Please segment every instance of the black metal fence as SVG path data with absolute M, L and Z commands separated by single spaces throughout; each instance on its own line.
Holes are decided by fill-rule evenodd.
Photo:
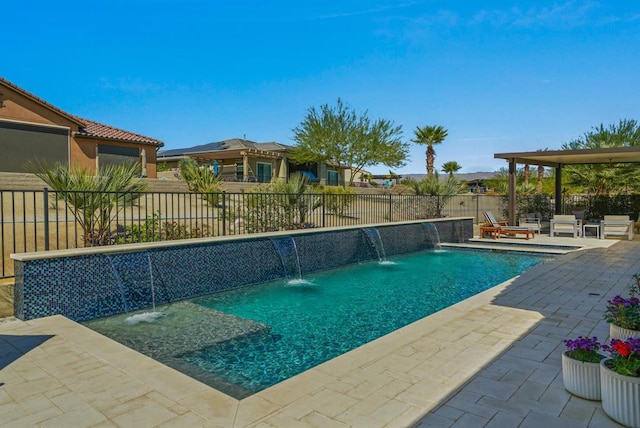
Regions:
M 0 239 L 2 243 L 2 259 L 0 278 L 14 277 L 13 263 L 9 254 L 16 253 L 132 243 L 245 234 L 317 227 L 331 227 L 392 222 L 443 217 L 473 217 L 476 223 L 483 222 L 483 211 L 493 211 L 499 217 L 506 217 L 507 199 L 503 196 L 469 194 L 449 196 L 421 196 L 386 193 L 372 194 L 326 193 L 284 194 L 247 192 L 241 193 L 216 193 L 206 194 L 163 192 L 133 194 L 129 193 L 106 193 L 45 191 L 0 191 Z M 585 218 L 600 218 L 605 214 L 629 214 L 636 220 L 640 207 L 640 195 L 626 195 L 617 197 L 571 196 L 563 200 L 563 213 L 570 213 L 574 210 L 585 209 Z M 540 212 L 546 217 L 552 217 L 554 199 L 544 195 L 519 198 L 518 213 Z
M 467 216 L 480 221 L 484 210 L 501 211 L 501 197 L 479 195 L 425 196 L 390 194 L 309 193 L 297 195 L 261 193 L 216 193 L 206 194 L 163 192 L 131 194 L 119 193 L 67 192 L 46 190 L 38 191 L 24 191 L 0 190 L 0 239 L 2 243 L 2 262 L 0 276 L 5 279 L 14 275 L 11 253 L 16 253 L 132 243 L 256 233 L 317 227 L 330 227 L 404 221 L 440 217 Z

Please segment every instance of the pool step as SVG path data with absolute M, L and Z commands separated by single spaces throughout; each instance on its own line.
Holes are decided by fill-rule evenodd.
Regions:
M 580 246 L 557 245 L 531 242 L 534 240 L 523 242 L 517 242 L 501 240 L 501 241 L 496 240 L 478 239 L 474 238 L 464 243 L 441 243 L 442 248 L 460 248 L 477 249 L 499 251 L 517 251 L 552 254 L 565 254 L 580 249 Z
M 84 322 L 88 327 L 129 347 L 154 359 L 161 360 L 166 357 L 171 357 L 211 346 L 231 340 L 251 335 L 270 332 L 271 328 L 263 324 L 214 310 L 189 301 L 180 301 L 169 305 L 158 307 L 158 311 L 165 314 L 153 322 L 143 322 L 133 325 L 127 324 L 126 319 L 131 314 L 124 314 L 112 318 L 110 323 L 101 319 Z

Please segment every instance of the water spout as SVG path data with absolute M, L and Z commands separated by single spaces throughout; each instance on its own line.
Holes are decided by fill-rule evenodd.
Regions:
M 363 228 L 365 235 L 368 239 L 372 247 L 375 251 L 378 257 L 380 263 L 386 262 L 386 256 L 384 246 L 379 232 L 377 228 Z
M 437 227 L 432 223 L 423 223 L 425 235 L 425 239 L 428 244 L 432 244 L 434 248 L 439 249 L 441 248 L 440 241 L 439 233 Z
M 151 257 L 149 252 L 147 252 L 148 265 L 149 269 L 149 274 L 151 291 L 152 303 L 153 312 L 155 313 L 156 311 L 155 298 L 155 290 L 153 272 Z
M 124 283 L 121 276 L 117 270 L 113 260 L 108 254 L 106 257 L 109 261 L 111 268 L 115 278 L 116 284 L 119 290 L 121 297 L 121 301 L 123 305 L 125 313 L 130 311 L 130 306 L 125 288 Z
M 280 258 L 284 271 L 286 277 L 300 280 L 302 276 L 301 271 L 299 257 L 295 240 L 291 237 L 286 237 L 282 238 L 275 238 L 271 240 Z
M 165 312 L 160 312 L 156 311 L 156 300 L 154 278 L 153 271 L 153 267 L 150 252 L 146 252 L 147 260 L 147 264 L 149 272 L 149 285 L 151 294 L 152 312 L 146 312 L 135 314 L 126 318 L 125 321 L 126 324 L 133 325 L 143 322 L 147 323 L 151 323 L 155 322 L 159 319 L 167 315 Z

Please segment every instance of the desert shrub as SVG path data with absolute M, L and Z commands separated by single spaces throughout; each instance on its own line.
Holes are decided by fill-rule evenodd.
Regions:
M 322 190 L 324 197 L 325 212 L 341 216 L 343 216 L 348 208 L 357 200 L 357 195 L 355 191 L 349 188 L 337 187 L 333 186 L 331 187 L 327 187 Z

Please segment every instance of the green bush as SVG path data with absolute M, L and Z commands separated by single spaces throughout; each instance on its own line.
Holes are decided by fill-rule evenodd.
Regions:
M 341 216 L 343 216 L 348 208 L 357 200 L 357 195 L 355 191 L 349 188 L 337 187 L 327 187 L 322 190 L 324 197 L 325 212 Z
M 190 158 L 186 158 L 179 162 L 182 177 L 185 181 L 190 192 L 200 193 L 205 200 L 213 207 L 217 207 L 220 201 L 221 194 L 223 190 L 220 178 L 215 176 L 209 169 L 198 165 L 196 161 Z

